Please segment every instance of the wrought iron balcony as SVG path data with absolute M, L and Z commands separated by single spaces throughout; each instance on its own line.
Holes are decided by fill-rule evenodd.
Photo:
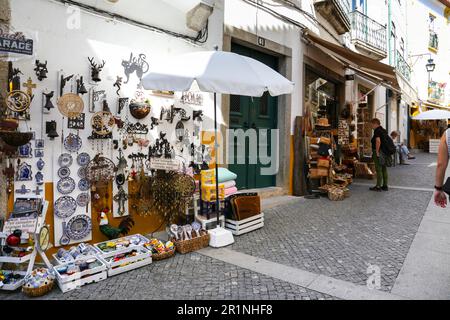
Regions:
M 396 70 L 408 81 L 412 80 L 411 79 L 411 68 L 404 58 L 402 54 L 397 50 L 396 53 Z
M 350 13 L 351 23 L 351 38 L 357 48 L 364 50 L 367 54 L 372 55 L 375 59 L 380 60 L 387 56 L 386 26 L 384 26 L 359 11 L 356 10 Z
M 315 8 L 322 16 L 326 18 L 329 23 L 334 27 L 339 34 L 343 34 L 350 31 L 351 26 L 350 19 L 348 14 L 350 11 L 351 6 L 350 4 L 350 0 L 314 0 L 314 4 Z

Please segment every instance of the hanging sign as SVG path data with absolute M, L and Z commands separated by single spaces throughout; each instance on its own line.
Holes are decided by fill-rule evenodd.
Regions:
M 29 55 L 33 55 L 33 39 L 27 39 L 22 32 L 8 33 L 4 32 L 0 27 L 0 52 L 16 53 L 20 54 Z
M 180 169 L 179 161 L 175 159 L 167 158 L 150 158 L 150 165 L 149 165 L 151 169 L 162 170 L 167 170 L 176 171 Z
M 20 230 L 24 233 L 31 233 L 35 232 L 37 222 L 37 218 L 15 218 L 13 219 L 9 219 L 5 222 L 3 230 L 4 233 L 11 233 L 15 230 Z

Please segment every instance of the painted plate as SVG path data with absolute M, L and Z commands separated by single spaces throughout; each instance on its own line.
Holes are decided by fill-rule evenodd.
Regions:
M 77 162 L 79 166 L 85 166 L 89 163 L 91 159 L 89 154 L 84 152 L 82 153 L 80 153 L 77 157 Z
M 65 138 L 64 142 L 64 146 L 67 151 L 72 152 L 77 152 L 81 149 L 82 145 L 82 141 L 80 137 L 78 135 L 71 133 Z
M 82 207 L 86 207 L 90 201 L 90 198 L 89 193 L 80 193 L 77 197 L 76 201 L 78 205 L 78 206 Z
M 76 210 L 77 206 L 77 204 L 74 198 L 70 196 L 63 196 L 58 199 L 55 203 L 55 208 L 54 206 L 55 211 L 55 215 L 59 217 L 60 218 L 67 218 L 74 214 Z
M 85 215 L 79 215 L 70 219 L 67 225 L 67 235 L 70 239 L 75 240 L 80 240 L 88 236 L 91 231 L 91 219 L 89 216 Z
M 73 157 L 68 153 L 64 153 L 60 155 L 58 161 L 60 167 L 68 167 L 72 165 L 73 161 Z
M 85 179 L 86 177 L 86 167 L 80 167 L 78 170 L 78 177 L 81 179 Z
M 78 184 L 78 189 L 79 187 L 80 191 L 88 191 L 90 188 L 90 184 L 88 180 L 86 179 L 81 179 Z
M 61 179 L 65 178 L 70 177 L 71 172 L 69 168 L 67 167 L 62 167 L 58 169 L 58 175 Z
M 65 195 L 68 194 L 69 194 L 75 190 L 75 186 L 76 186 L 74 179 L 70 178 L 72 177 L 66 177 L 68 178 L 64 178 L 58 181 L 57 185 L 57 189 L 60 193 Z

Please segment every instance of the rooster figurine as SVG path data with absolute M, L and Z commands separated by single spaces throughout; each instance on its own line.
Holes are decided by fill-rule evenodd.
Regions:
M 118 227 L 114 227 L 110 225 L 107 215 L 110 209 L 105 209 L 100 212 L 99 219 L 100 220 L 99 225 L 100 230 L 109 240 L 118 238 L 122 235 L 127 235 L 130 231 L 130 230 L 135 224 L 133 220 L 130 216 L 125 217 L 120 223 Z

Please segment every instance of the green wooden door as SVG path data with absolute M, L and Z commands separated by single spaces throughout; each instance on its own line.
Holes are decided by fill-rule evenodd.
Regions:
M 266 93 L 261 97 L 252 97 L 231 95 L 230 100 L 230 129 L 241 129 L 245 131 L 249 129 L 254 129 L 256 134 L 257 144 L 257 156 L 259 153 L 259 148 L 267 148 L 267 155 L 271 155 L 272 149 L 271 142 L 270 129 L 277 129 L 277 98 Z M 251 164 L 250 158 L 255 156 L 255 149 L 250 148 L 250 144 L 254 143 L 248 138 L 246 138 L 244 153 L 238 153 L 240 140 L 236 139 L 234 145 L 234 163 L 229 165 L 229 169 L 238 175 L 237 182 L 238 189 L 246 189 L 267 187 L 274 186 L 276 182 L 275 175 L 261 175 L 261 168 L 270 166 L 270 164 L 262 165 L 258 156 L 256 164 Z M 238 45 L 232 44 L 232 52 L 251 57 L 262 62 L 276 70 L 278 66 L 278 59 L 275 57 Z M 267 145 L 259 138 L 261 134 L 267 134 Z

